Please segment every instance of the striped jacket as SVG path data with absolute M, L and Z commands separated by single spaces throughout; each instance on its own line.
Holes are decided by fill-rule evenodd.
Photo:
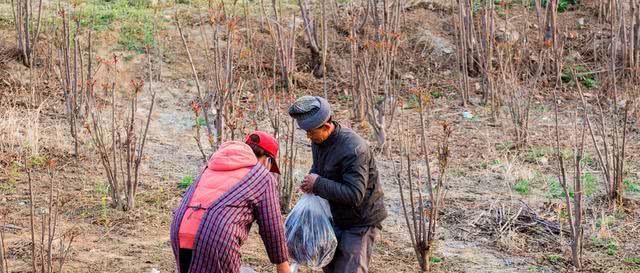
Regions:
M 284 233 L 277 188 L 276 180 L 262 164 L 256 164 L 246 176 L 218 199 L 207 207 L 207 211 L 201 221 L 196 236 L 193 247 L 193 255 L 189 273 L 237 273 L 240 269 L 240 247 L 247 238 L 252 223 L 256 219 L 259 226 L 259 232 L 265 245 L 269 259 L 275 265 L 289 260 Z M 177 261 L 179 261 L 179 228 L 188 206 L 189 202 L 200 179 L 202 172 L 194 184 L 187 191 L 180 205 L 174 212 L 174 217 L 171 225 L 170 234 L 173 251 Z M 178 266 L 177 273 L 188 273 L 181 272 Z

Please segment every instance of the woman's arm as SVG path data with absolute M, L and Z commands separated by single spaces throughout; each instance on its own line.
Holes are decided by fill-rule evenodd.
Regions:
M 275 179 L 271 176 L 265 186 L 265 191 L 263 193 L 256 209 L 257 222 L 259 227 L 259 231 L 271 263 L 277 264 L 280 268 L 282 264 L 286 263 L 286 268 L 288 268 L 288 251 L 284 232 L 284 228 L 280 206 L 279 196 Z M 281 271 L 285 272 L 289 271 Z

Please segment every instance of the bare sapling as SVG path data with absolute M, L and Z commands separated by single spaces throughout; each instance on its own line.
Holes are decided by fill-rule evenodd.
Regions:
M 621 1 L 611 0 L 608 4 L 607 11 L 611 16 L 609 20 L 609 29 L 612 34 L 610 40 L 607 64 L 607 81 L 608 87 L 604 93 L 605 99 L 597 97 L 597 107 L 596 122 L 592 123 L 590 117 L 586 116 L 586 122 L 597 154 L 597 158 L 602 175 L 609 205 L 621 207 L 623 205 L 624 187 L 623 183 L 625 172 L 626 150 L 629 125 L 629 117 L 634 107 L 634 99 L 624 100 L 625 96 L 632 96 L 628 90 L 636 87 L 637 62 L 638 33 L 640 25 L 637 21 L 639 14 L 638 3 L 632 3 L 630 13 L 632 19 L 631 30 L 627 25 L 625 9 Z M 577 84 L 580 94 L 583 107 L 587 109 L 587 103 L 579 83 Z M 624 72 L 618 72 L 620 58 Z M 618 80 L 622 77 L 629 77 L 629 80 Z M 577 83 L 575 72 L 572 72 L 574 80 Z M 622 85 L 623 89 L 619 90 Z
M 198 72 L 194 63 L 192 55 L 188 45 L 189 44 L 185 37 L 179 18 L 178 12 L 176 10 L 175 18 L 176 22 L 182 42 L 184 48 L 187 54 L 189 63 L 190 63 L 193 78 L 195 82 L 197 91 L 197 98 L 196 103 L 203 111 L 196 113 L 196 124 L 200 113 L 201 113 L 204 120 L 206 131 L 207 129 L 207 138 L 211 148 L 214 149 L 214 135 L 209 115 L 210 110 L 210 104 L 205 99 L 206 92 L 201 86 L 199 77 Z M 202 153 L 202 146 L 199 139 L 199 133 L 196 140 L 198 145 Z M 199 130 L 199 125 L 197 123 L 196 128 Z
M 87 100 L 91 95 L 86 85 L 91 84 L 91 77 L 92 73 L 91 60 L 87 66 L 87 79 L 85 82 L 84 66 L 81 46 L 80 41 L 80 22 L 78 18 L 75 19 L 75 33 L 72 33 L 71 22 L 68 15 L 69 11 L 61 8 L 58 13 L 62 20 L 62 26 L 61 33 L 57 33 L 58 39 L 58 67 L 56 67 L 56 73 L 59 79 L 63 92 L 65 100 L 65 111 L 69 125 L 70 133 L 74 141 L 74 156 L 77 158 L 79 154 L 79 136 L 82 122 L 87 114 L 91 110 Z M 91 56 L 91 35 L 89 35 L 89 56 Z
M 264 109 L 269 122 L 272 128 L 274 137 L 278 138 L 281 133 L 281 128 L 283 123 L 282 119 L 282 115 L 279 106 L 281 102 L 277 95 L 277 91 L 275 89 L 277 78 L 274 72 L 273 79 L 273 90 L 266 88 L 261 92 L 265 101 L 265 107 Z M 273 64 L 275 68 L 275 59 Z
M 44 1 L 40 0 L 37 3 L 37 11 L 34 10 L 33 0 L 12 0 L 11 3 L 13 17 L 15 26 L 17 43 L 17 48 L 21 53 L 22 61 L 25 66 L 33 67 L 34 63 L 34 58 L 38 43 L 41 28 L 42 2 Z
M 559 169 L 558 180 L 561 185 L 565 199 L 565 205 L 567 210 L 571 241 L 570 245 L 572 256 L 572 262 L 574 269 L 582 269 L 583 221 L 584 211 L 582 185 L 581 179 L 582 175 L 581 163 L 584 149 L 587 113 L 586 107 L 583 110 L 582 116 L 583 120 L 582 125 L 578 136 L 578 125 L 576 120 L 574 131 L 579 139 L 574 139 L 574 161 L 575 171 L 573 179 L 573 197 L 570 196 L 569 182 L 565 163 L 561 152 L 559 120 L 558 97 L 554 88 L 555 129 L 556 142 L 555 155 L 558 161 Z
M 273 19 L 269 21 L 268 26 L 273 42 L 276 46 L 276 53 L 274 57 L 277 58 L 280 68 L 280 85 L 285 92 L 289 93 L 292 84 L 291 77 L 296 68 L 295 57 L 295 44 L 296 36 L 295 25 L 296 20 L 295 16 L 292 16 L 291 26 L 289 30 L 283 25 L 285 24 L 280 13 L 281 9 L 277 0 L 273 0 L 271 1 L 273 12 Z
M 476 43 L 478 48 L 478 60 L 481 72 L 482 80 L 481 78 L 482 100 L 485 105 L 490 103 L 492 111 L 492 119 L 497 120 L 499 112 L 499 103 L 495 87 L 493 58 L 494 56 L 496 35 L 495 18 L 495 5 L 493 1 L 486 1 L 480 14 L 481 16 L 479 30 L 477 36 L 478 43 Z M 502 35 L 508 37 L 511 33 L 503 33 Z
M 153 89 L 153 75 L 149 76 L 150 104 L 147 114 L 142 121 L 138 116 L 138 108 L 139 98 L 144 90 L 144 80 L 132 80 L 131 85 L 131 91 L 120 96 L 116 90 L 116 82 L 103 85 L 104 93 L 111 96 L 111 114 L 109 118 L 104 118 L 102 112 L 98 110 L 92 112 L 89 128 L 93 142 L 105 171 L 110 189 L 112 206 L 126 211 L 134 209 L 136 192 L 139 184 L 139 173 L 143 160 L 144 148 L 155 100 L 156 93 Z M 117 75 L 117 68 L 118 60 L 115 56 L 110 64 Z M 105 123 L 111 125 L 108 127 L 104 126 Z
M 317 24 L 315 20 L 314 21 L 313 11 L 310 6 L 310 0 L 302 0 L 297 2 L 301 11 L 301 15 L 303 22 L 304 32 L 308 42 L 308 46 L 310 51 L 311 57 L 309 65 L 313 72 L 313 75 L 317 78 L 322 77 L 324 73 L 322 60 L 322 51 L 324 48 L 320 46 L 318 41 Z
M 4 228 L 0 227 L 0 273 L 9 273 L 9 268 L 7 260 L 6 253 L 4 237 Z
M 199 102 L 195 100 L 191 102 L 191 108 L 195 118 L 195 123 L 194 128 L 195 128 L 193 137 L 201 154 L 202 158 L 204 164 L 206 164 L 208 157 L 203 147 L 201 139 L 201 124 L 200 120 L 202 113 L 202 108 L 201 103 L 199 103 Z
M 243 45 L 243 43 L 236 43 L 236 35 L 239 21 L 236 17 L 230 16 L 225 16 L 226 21 L 221 20 L 217 23 L 211 22 L 210 26 L 213 28 L 213 69 L 208 85 L 214 87 L 209 91 L 208 96 L 212 98 L 212 103 L 215 107 L 216 113 L 215 129 L 216 139 L 216 147 L 220 145 L 225 138 L 225 132 L 227 131 L 225 127 L 227 114 L 231 115 L 236 114 L 234 106 L 233 99 L 243 90 L 245 81 L 235 71 L 235 67 L 238 60 L 237 54 L 243 49 L 238 47 L 238 44 Z M 226 42 L 222 38 L 222 34 L 226 35 Z M 241 39 L 240 35 L 237 39 Z
M 37 260 L 36 252 L 37 242 L 35 238 L 36 227 L 35 226 L 35 212 L 34 195 L 32 177 L 32 169 L 25 155 L 24 161 L 24 165 L 27 170 L 28 187 L 29 195 L 30 222 L 31 243 L 31 258 L 32 272 L 37 272 Z
M 352 39 L 360 40 L 363 49 L 357 51 L 358 55 L 355 71 L 359 78 L 357 82 L 359 90 L 364 98 L 365 112 L 367 120 L 373 131 L 377 141 L 376 150 L 388 155 L 389 149 L 387 141 L 387 132 L 391 126 L 395 112 L 399 102 L 399 80 L 394 75 L 396 67 L 397 55 L 401 37 L 400 20 L 403 10 L 401 1 L 394 1 L 391 5 L 384 7 L 384 21 L 376 31 L 374 37 L 359 36 Z
M 229 103 L 224 115 L 225 124 L 228 129 L 229 135 L 228 133 L 229 139 L 237 139 L 237 137 L 242 137 L 245 130 L 247 126 L 249 121 L 244 116 L 249 112 L 255 111 L 256 104 L 250 104 L 250 102 L 240 96 L 241 92 L 233 92 L 229 97 Z M 238 90 L 243 90 L 245 82 L 242 80 Z
M 473 58 L 474 42 L 473 37 L 475 32 L 474 28 L 472 6 L 471 0 L 452 0 L 452 4 L 457 10 L 457 14 L 451 18 L 453 18 L 453 24 L 456 30 L 455 33 L 457 45 L 456 59 L 459 72 L 458 89 L 460 94 L 462 105 L 466 107 L 470 99 L 471 85 L 470 83 L 469 68 L 473 63 Z
M 350 77 L 351 87 L 352 113 L 352 119 L 356 122 L 364 121 L 366 109 L 366 97 L 364 93 L 360 91 L 360 77 L 357 65 L 360 54 L 359 52 L 358 37 L 359 30 L 361 26 L 358 19 L 362 17 L 363 12 L 361 9 L 353 7 L 353 2 L 351 2 L 350 7 L 351 12 L 349 20 L 350 22 L 350 30 L 348 39 L 350 44 Z M 367 11 L 364 11 L 366 17 Z
M 629 33 L 629 42 L 627 46 L 628 66 L 631 70 L 632 75 L 636 82 L 640 82 L 640 2 L 636 1 L 631 1 L 631 16 L 632 20 L 631 25 L 628 29 Z
M 427 129 L 425 123 L 423 99 L 419 98 L 421 149 L 425 163 L 427 184 L 423 183 L 422 178 L 418 172 L 414 183 L 414 172 L 410 150 L 416 150 L 408 147 L 405 139 L 401 139 L 401 148 L 400 171 L 396 170 L 396 177 L 399 187 L 404 216 L 416 257 L 422 272 L 431 272 L 431 259 L 435 245 L 436 235 L 440 211 L 444 208 L 446 177 L 446 171 L 449 165 L 450 152 L 449 147 L 449 139 L 453 130 L 446 122 L 442 123 L 442 135 L 437 147 L 437 156 L 439 176 L 433 182 L 431 172 L 429 153 L 427 146 Z M 406 179 L 408 188 L 404 185 L 402 175 L 403 169 L 402 156 L 406 157 L 407 167 L 407 174 Z M 422 189 L 426 187 L 428 196 L 423 196 Z M 405 191 L 408 191 L 408 201 L 405 197 Z
M 505 46 L 498 50 L 498 59 L 500 64 L 498 68 L 498 72 L 500 76 L 498 80 L 498 85 L 508 110 L 511 123 L 513 127 L 514 147 L 519 150 L 527 147 L 529 135 L 529 130 L 530 110 L 534 95 L 534 90 L 536 89 L 538 77 L 534 76 L 533 79 L 529 78 L 524 82 L 521 81 L 519 75 L 528 74 L 518 69 L 525 66 L 518 58 L 526 53 L 524 44 L 519 46 Z
M 609 112 L 609 116 L 605 115 L 602 102 L 599 98 L 597 102 L 598 111 L 596 115 L 597 119 L 594 125 L 591 120 L 588 114 L 585 114 L 585 122 L 588 127 L 592 142 L 595 148 L 597 154 L 598 166 L 600 167 L 607 197 L 611 205 L 619 206 L 623 206 L 624 186 L 623 182 L 625 174 L 624 171 L 627 156 L 626 152 L 629 123 L 629 117 L 634 107 L 633 101 L 629 100 L 622 107 L 618 107 L 615 99 L 611 106 L 606 108 Z M 588 106 L 583 92 L 579 83 L 577 85 L 580 95 L 583 108 L 587 111 Z M 572 72 L 574 75 L 575 82 L 575 72 Z M 605 122 L 608 119 L 610 123 Z
M 235 139 L 238 129 L 242 129 L 245 125 L 238 123 L 236 117 L 243 113 L 240 106 L 241 92 L 244 88 L 245 81 L 235 70 L 240 53 L 243 49 L 244 43 L 239 41 L 244 36 L 236 36 L 240 20 L 232 14 L 227 14 L 223 9 L 218 13 L 210 13 L 210 20 L 200 25 L 200 32 L 205 46 L 203 51 L 207 61 L 207 67 L 198 69 L 195 64 L 177 12 L 175 16 L 182 42 L 188 57 L 197 90 L 197 97 L 192 107 L 196 116 L 196 123 L 202 116 L 207 130 L 207 136 L 212 152 L 227 138 Z M 196 124 L 196 140 L 202 154 L 206 157 L 199 138 L 199 131 L 201 124 Z M 207 71 L 204 75 L 204 86 L 202 85 L 198 70 Z M 210 32 L 205 31 L 205 27 L 209 27 Z M 194 105 L 197 105 L 198 111 L 195 111 Z M 205 33 L 211 33 L 210 37 Z M 214 116 L 210 117 L 212 111 Z
M 45 164 L 49 185 L 49 189 L 46 207 L 41 217 L 39 238 L 36 238 L 36 202 L 34 197 L 37 193 L 33 185 L 33 177 L 36 170 L 42 167 L 25 158 L 24 162 L 26 170 L 29 188 L 30 208 L 31 255 L 32 254 L 31 266 L 34 273 L 45 273 L 62 272 L 66 257 L 70 250 L 73 241 L 77 235 L 77 230 L 73 227 L 61 236 L 57 235 L 58 229 L 58 220 L 60 209 L 63 205 L 59 198 L 59 183 L 56 183 L 55 172 L 56 164 L 55 160 L 51 159 L 47 160 Z M 56 255 L 54 252 L 53 242 L 57 237 L 60 242 L 60 253 Z M 5 272 L 9 273 L 8 268 Z
M 298 148 L 295 144 L 295 133 L 296 129 L 294 120 L 293 119 L 284 122 L 285 127 L 284 146 L 284 150 L 280 153 L 279 158 L 282 174 L 279 185 L 280 185 L 280 199 L 281 209 L 283 213 L 288 213 L 291 208 L 294 193 L 295 175 L 294 177 L 295 163 L 297 162 Z
M 549 0 L 546 9 L 546 15 L 545 19 L 543 43 L 544 47 L 547 48 L 547 58 L 545 58 L 547 66 L 547 74 L 555 77 L 556 86 L 559 86 L 561 82 L 562 71 L 563 67 L 563 58 L 564 46 L 558 36 L 559 30 L 557 15 L 558 5 L 558 0 Z

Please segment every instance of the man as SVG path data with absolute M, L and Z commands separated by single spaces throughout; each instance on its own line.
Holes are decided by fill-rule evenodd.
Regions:
M 322 270 L 326 273 L 367 273 L 370 259 L 376 236 L 381 228 L 381 222 L 386 218 L 387 214 L 383 201 L 383 194 L 373 154 L 365 140 L 350 129 L 342 127 L 339 123 L 332 121 L 332 111 L 330 105 L 324 98 L 313 96 L 302 96 L 289 109 L 289 115 L 295 119 L 299 127 L 307 132 L 307 137 L 312 141 L 312 150 L 313 162 L 310 172 L 304 179 L 301 186 L 303 192 L 315 194 L 329 201 L 334 223 L 334 228 L 338 241 L 338 245 L 334 258 L 330 264 Z
M 247 238 L 252 224 L 256 220 L 270 261 L 277 266 L 277 273 L 290 273 L 288 258 L 276 181 L 270 172 L 280 173 L 275 160 L 278 150 L 278 142 L 270 135 L 264 132 L 257 131 L 247 137 L 245 143 L 234 141 L 223 143 L 210 159 L 205 169 L 194 183 L 187 191 L 179 207 L 175 212 L 171 227 L 171 242 L 177 265 L 178 273 L 238 273 L 240 269 L 240 247 Z

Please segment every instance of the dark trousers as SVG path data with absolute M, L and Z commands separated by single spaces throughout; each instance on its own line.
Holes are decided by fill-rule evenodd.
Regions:
M 372 226 L 366 227 L 356 227 L 344 229 L 333 227 L 338 241 L 338 245 L 333 259 L 327 266 L 323 268 L 324 273 L 367 273 L 369 264 L 377 234 L 379 233 L 379 228 Z
M 180 272 L 183 273 L 188 273 L 189 271 L 193 253 L 192 249 L 188 249 L 180 248 L 179 251 L 179 262 Z

